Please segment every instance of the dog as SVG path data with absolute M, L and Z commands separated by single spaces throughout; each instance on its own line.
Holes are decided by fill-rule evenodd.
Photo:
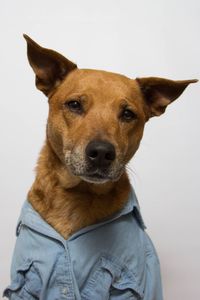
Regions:
M 81 299 L 89 300 L 128 299 L 163 300 L 159 260 L 153 245 L 146 232 L 137 199 L 126 172 L 126 166 L 139 147 L 145 124 L 151 117 L 163 115 L 167 106 L 180 96 L 187 86 L 198 80 L 187 80 L 177 81 L 156 77 L 151 77 L 131 79 L 123 75 L 99 70 L 80 69 L 72 62 L 57 52 L 40 46 L 28 36 L 24 35 L 27 45 L 28 60 L 35 74 L 37 88 L 48 97 L 49 111 L 46 129 L 46 140 L 39 157 L 36 169 L 36 177 L 21 211 L 16 230 L 17 238 L 11 269 L 11 284 L 4 290 L 4 295 L 10 299 L 40 299 L 44 300 Z

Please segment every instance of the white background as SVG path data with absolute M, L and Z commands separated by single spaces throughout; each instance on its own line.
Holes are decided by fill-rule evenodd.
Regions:
M 1 189 L 0 206 L 0 244 L 0 292 L 9 282 L 9 270 L 15 239 L 15 227 L 20 208 L 34 179 L 34 168 L 38 154 L 45 137 L 45 126 L 48 110 L 47 100 L 34 86 L 34 76 L 27 62 L 25 42 L 22 37 L 23 32 L 28 34 L 42 45 L 59 51 L 77 63 L 79 67 L 103 69 L 124 74 L 133 78 L 137 76 L 157 76 L 178 79 L 200 78 L 200 1 L 162 0 L 148 1 L 120 0 L 38 1 L 22 1 L 1 0 L 0 21 L 0 73 L 1 77 L 0 94 L 0 127 L 1 133 L 0 162 Z M 199 197 L 200 165 L 199 161 L 200 151 L 199 117 L 200 113 L 200 103 L 199 94 L 200 90 L 199 83 L 190 86 L 184 93 L 179 100 L 170 106 L 162 117 L 152 119 L 147 125 L 141 147 L 131 163 L 131 179 L 136 190 L 147 227 L 159 254 L 162 270 L 165 300 L 177 300 L 200 299 L 200 201 Z

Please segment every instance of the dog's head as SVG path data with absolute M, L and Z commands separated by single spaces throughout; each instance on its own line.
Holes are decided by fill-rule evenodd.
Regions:
M 60 160 L 73 175 L 77 176 L 86 181 L 98 183 L 102 183 L 110 180 L 115 182 L 121 176 L 127 163 L 138 149 L 143 133 L 144 126 L 150 117 L 162 115 L 169 104 L 179 97 L 188 84 L 196 82 L 198 80 L 192 80 L 176 81 L 155 77 L 131 79 L 119 74 L 96 70 L 78 69 L 76 65 L 55 51 L 41 47 L 24 34 L 28 47 L 28 58 L 36 76 L 36 86 L 40 90 L 49 98 L 49 115 L 47 125 L 47 138 L 57 156 Z

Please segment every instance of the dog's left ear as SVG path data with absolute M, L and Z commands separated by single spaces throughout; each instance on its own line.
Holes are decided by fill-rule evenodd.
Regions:
M 155 116 L 159 116 L 164 113 L 167 106 L 180 96 L 185 89 L 190 83 L 194 83 L 198 81 L 197 79 L 189 80 L 175 81 L 167 79 L 154 77 L 148 77 L 144 78 L 135 78 L 138 83 L 140 87 L 144 97 L 145 102 L 147 103 L 148 111 L 148 118 Z
M 44 48 L 39 45 L 28 36 L 24 34 L 24 37 L 27 43 L 27 53 L 29 62 L 36 76 L 36 87 L 40 90 L 47 96 L 54 88 L 58 86 L 68 73 L 77 68 L 76 64 L 73 63 L 59 53 L 55 51 L 50 49 Z

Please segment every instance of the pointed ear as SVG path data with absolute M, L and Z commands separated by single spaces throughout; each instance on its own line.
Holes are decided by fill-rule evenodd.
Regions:
M 67 74 L 71 71 L 77 68 L 76 64 L 73 63 L 60 54 L 55 51 L 48 49 L 42 47 L 35 42 L 28 36 L 24 34 L 24 37 L 27 43 L 27 54 L 29 62 L 36 76 L 36 87 L 40 90 L 47 96 L 54 88 L 58 86 Z
M 138 82 L 144 97 L 145 102 L 147 103 L 148 111 L 148 117 L 158 116 L 165 112 L 166 107 L 172 102 L 180 96 L 185 89 L 190 83 L 194 83 L 199 81 L 195 79 L 191 80 L 175 81 L 167 79 L 154 77 L 148 77 L 146 78 L 136 78 L 137 83 Z

